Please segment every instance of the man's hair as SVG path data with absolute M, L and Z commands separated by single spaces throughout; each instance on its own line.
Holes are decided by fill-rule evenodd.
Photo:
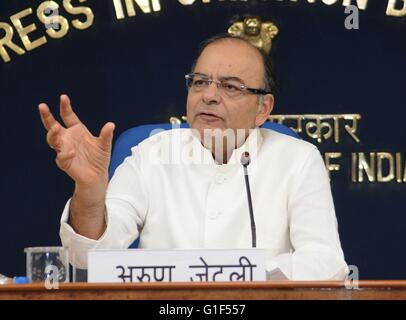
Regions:
M 198 60 L 205 48 L 214 43 L 228 39 L 236 39 L 244 42 L 256 50 L 260 55 L 262 59 L 264 70 L 263 89 L 274 94 L 275 94 L 277 87 L 277 83 L 276 76 L 274 70 L 273 65 L 269 56 L 262 50 L 256 47 L 246 39 L 236 36 L 231 35 L 227 33 L 223 33 L 225 34 L 220 34 L 210 38 L 201 43 L 199 47 L 197 56 L 193 63 L 191 69 L 193 73 L 194 71 Z

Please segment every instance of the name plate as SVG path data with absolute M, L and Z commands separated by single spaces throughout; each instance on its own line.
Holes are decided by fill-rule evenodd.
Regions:
M 266 276 L 265 265 L 265 251 L 261 249 L 234 249 L 230 250 L 216 249 L 212 250 L 202 249 L 151 250 L 147 249 L 128 249 L 126 250 L 90 250 L 88 254 L 88 282 L 108 282 L 112 283 L 119 282 L 129 283 L 134 282 L 209 282 L 232 281 L 265 281 Z

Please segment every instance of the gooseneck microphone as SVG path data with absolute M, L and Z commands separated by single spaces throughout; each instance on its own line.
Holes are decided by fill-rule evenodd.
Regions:
M 240 160 L 241 164 L 244 168 L 244 173 L 246 189 L 248 201 L 250 217 L 251 225 L 252 243 L 252 247 L 255 248 L 256 246 L 256 228 L 252 204 L 251 194 L 249 182 L 248 172 L 247 168 L 250 163 L 250 156 L 249 152 L 243 152 Z

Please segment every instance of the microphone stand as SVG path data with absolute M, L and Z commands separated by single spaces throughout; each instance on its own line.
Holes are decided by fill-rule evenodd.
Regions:
M 241 156 L 241 163 L 243 166 L 244 170 L 244 174 L 246 189 L 248 201 L 250 217 L 251 225 L 252 243 L 252 247 L 256 249 L 256 228 L 252 204 L 251 194 L 249 181 L 248 172 L 247 168 L 250 163 L 250 156 L 249 152 L 243 152 Z

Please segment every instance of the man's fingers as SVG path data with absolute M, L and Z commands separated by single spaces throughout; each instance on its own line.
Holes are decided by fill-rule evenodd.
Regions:
M 61 138 L 60 134 L 61 134 L 62 127 L 59 123 L 55 122 L 54 124 L 49 130 L 47 134 L 47 142 L 49 146 L 53 149 L 58 150 L 56 151 L 60 150 Z
M 77 124 L 80 123 L 80 119 L 77 116 L 73 111 L 69 97 L 66 95 L 61 95 L 60 100 L 60 114 L 62 119 L 64 123 L 68 128 Z
M 109 122 L 105 124 L 101 130 L 99 137 L 102 142 L 103 148 L 106 151 L 110 151 L 111 149 L 112 144 L 113 134 L 115 128 L 115 124 L 111 122 Z
M 57 122 L 50 111 L 48 106 L 46 104 L 42 103 L 38 106 L 39 109 L 41 120 L 44 126 L 47 130 L 50 130 L 53 125 Z
M 76 153 L 75 150 L 69 150 L 71 151 L 64 152 L 60 152 L 57 157 L 58 161 L 64 161 L 74 158 Z
M 68 152 L 59 152 L 55 160 L 57 164 L 60 169 L 65 170 L 69 169 L 70 166 L 73 158 L 74 158 L 76 153 L 74 152 L 76 151 L 72 150 Z

